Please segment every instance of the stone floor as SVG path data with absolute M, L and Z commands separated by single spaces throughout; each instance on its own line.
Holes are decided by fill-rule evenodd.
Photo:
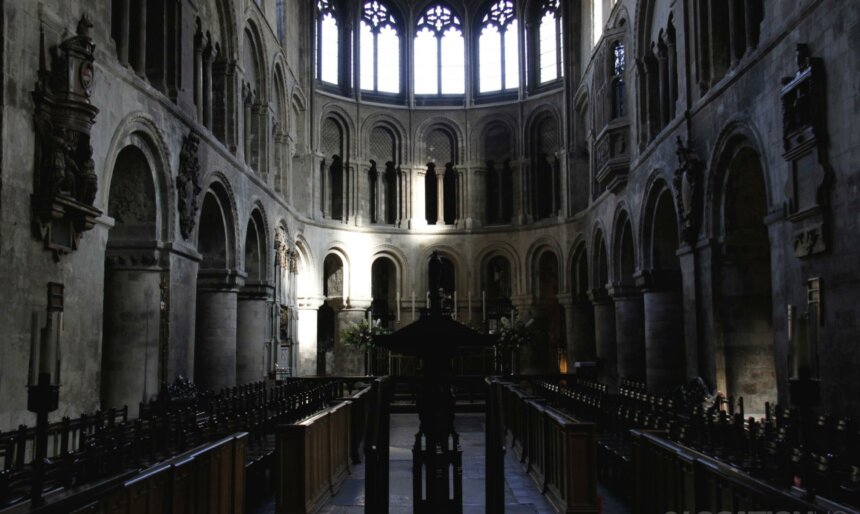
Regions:
M 485 514 L 484 445 L 484 414 L 458 414 L 455 423 L 463 450 L 463 470 L 464 514 Z M 411 448 L 418 425 L 417 414 L 392 414 L 390 438 L 390 514 L 412 514 L 412 494 Z M 516 460 L 512 452 L 508 452 L 505 461 L 505 514 L 555 514 L 554 510 Z M 352 467 L 352 472 L 338 491 L 320 511 L 324 514 L 364 514 L 364 465 Z M 599 488 L 604 514 L 630 514 L 625 505 L 602 488 Z M 254 514 L 274 513 L 273 499 L 253 510 Z

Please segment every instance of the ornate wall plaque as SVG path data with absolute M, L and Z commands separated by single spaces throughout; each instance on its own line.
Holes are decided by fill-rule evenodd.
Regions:
M 826 252 L 827 248 L 826 237 L 826 219 L 828 211 L 829 180 L 831 173 L 827 155 L 826 112 L 824 67 L 820 59 L 811 57 L 809 48 L 804 43 L 796 46 L 796 59 L 797 69 L 794 76 L 782 78 L 781 103 L 782 101 L 784 158 L 788 163 L 788 175 L 785 187 L 788 219 L 795 223 L 794 238 L 795 253 L 799 258 Z
M 685 146 L 679 135 L 676 140 L 676 154 L 678 162 L 678 167 L 675 171 L 673 185 L 676 207 L 678 212 L 680 233 L 683 240 L 693 246 L 698 234 L 701 215 L 701 184 L 702 162 L 688 144 Z
M 94 81 L 94 45 L 91 34 L 92 24 L 84 15 L 78 23 L 76 35 L 50 49 L 50 70 L 47 65 L 48 56 L 43 29 L 40 34 L 40 59 L 37 85 L 32 94 L 35 106 L 34 120 L 36 131 L 37 165 L 35 191 L 31 197 L 34 214 L 34 229 L 56 259 L 76 249 L 82 233 L 92 228 L 101 212 L 93 206 L 98 186 L 98 181 L 90 138 L 91 129 L 99 110 L 89 102 Z
M 190 132 L 185 138 L 180 155 L 179 169 L 177 175 L 177 189 L 178 209 L 181 235 L 186 239 L 190 238 L 195 226 L 197 213 L 199 209 L 199 196 L 202 190 L 200 183 L 200 166 L 198 157 L 199 137 L 194 132 Z

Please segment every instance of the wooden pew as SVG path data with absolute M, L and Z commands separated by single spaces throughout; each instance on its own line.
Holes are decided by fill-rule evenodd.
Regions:
M 316 511 L 338 488 L 350 471 L 351 402 L 344 401 L 298 423 L 277 427 L 277 474 L 275 492 L 277 514 L 302 514 Z
M 758 511 L 777 512 L 839 512 L 845 514 L 858 514 L 859 510 L 821 498 L 810 498 L 798 492 L 775 487 L 742 471 L 735 467 L 667 439 L 665 432 L 633 430 L 634 514 L 651 514 L 657 512 L 752 512 Z
M 511 383 L 501 382 L 501 390 L 497 395 L 500 404 L 498 408 L 501 412 L 496 417 L 500 422 L 511 424 L 501 428 L 502 433 L 510 434 L 510 445 L 515 449 L 525 469 L 558 512 L 563 513 L 598 513 L 597 484 L 597 442 L 596 424 L 589 422 L 582 422 L 546 404 L 544 400 L 536 397 Z

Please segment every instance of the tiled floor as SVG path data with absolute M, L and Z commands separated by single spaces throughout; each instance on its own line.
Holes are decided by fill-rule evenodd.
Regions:
M 418 426 L 418 417 L 414 414 L 392 414 L 390 440 L 390 514 L 412 514 L 412 456 L 411 449 Z M 463 470 L 464 514 L 485 514 L 484 445 L 484 414 L 458 414 L 455 423 L 463 450 Z M 510 450 L 505 458 L 505 514 L 555 514 L 554 510 L 549 503 L 539 492 L 531 478 L 524 471 Z M 320 511 L 324 514 L 364 514 L 364 464 L 352 467 L 352 472 L 337 492 Z M 604 514 L 630 514 L 625 505 L 606 491 L 600 488 Z M 274 501 L 263 501 L 259 507 L 253 510 L 254 514 L 274 513 Z

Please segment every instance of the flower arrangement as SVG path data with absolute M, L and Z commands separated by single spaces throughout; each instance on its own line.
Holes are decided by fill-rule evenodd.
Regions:
M 391 334 L 390 330 L 380 326 L 380 320 L 375 320 L 372 324 L 364 319 L 357 323 L 353 323 L 347 328 L 341 331 L 340 336 L 342 342 L 347 345 L 362 348 L 369 348 L 374 346 L 374 338 L 377 336 Z
M 516 349 L 522 346 L 531 344 L 537 335 L 532 326 L 535 319 L 531 319 L 526 322 L 519 320 L 513 322 L 507 318 L 501 317 L 500 324 L 497 334 L 498 340 L 496 346 L 502 349 Z

